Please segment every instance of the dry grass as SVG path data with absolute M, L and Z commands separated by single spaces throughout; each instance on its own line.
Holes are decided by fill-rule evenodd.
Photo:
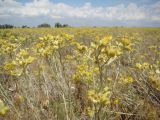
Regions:
M 24 29 L 0 30 L 0 98 L 9 109 L 4 110 L 4 108 L 0 106 L 0 112 L 2 119 L 7 120 L 159 120 L 160 118 L 160 34 L 160 28 L 65 28 L 63 29 Z

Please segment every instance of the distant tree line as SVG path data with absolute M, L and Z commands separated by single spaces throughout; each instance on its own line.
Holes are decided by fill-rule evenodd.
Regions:
M 22 27 L 18 27 L 8 24 L 3 24 L 5 25 L 0 25 L 0 29 L 4 29 L 15 28 L 31 28 L 26 25 L 20 26 Z M 58 22 L 56 23 L 55 23 L 54 27 L 57 28 L 62 28 L 69 27 L 69 25 L 67 24 L 62 24 Z M 39 25 L 38 24 L 37 28 L 51 28 L 51 25 L 47 23 L 43 23 Z
M 55 23 L 55 27 L 57 28 L 61 28 L 68 27 L 70 26 L 67 24 Z
M 22 28 L 31 28 L 26 25 L 23 25 Z
M 50 28 L 51 27 L 50 24 L 44 23 L 37 26 L 39 28 Z
M 58 28 L 70 27 L 69 26 L 68 24 L 62 24 L 58 22 L 54 24 L 56 25 L 53 27 Z M 50 24 L 44 23 L 37 26 L 39 28 L 50 28 L 51 27 Z
M 5 29 L 10 28 L 14 28 L 14 26 L 9 24 L 3 24 L 5 25 L 0 25 L 0 29 Z
M 3 24 L 5 25 L 0 25 L 0 29 L 5 29 L 18 28 L 30 28 L 26 25 L 22 25 L 24 26 L 18 27 L 13 25 L 7 24 Z

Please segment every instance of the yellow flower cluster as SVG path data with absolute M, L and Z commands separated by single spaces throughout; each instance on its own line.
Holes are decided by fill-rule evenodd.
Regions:
M 160 90 L 160 73 L 159 69 L 155 69 L 157 70 L 150 71 L 148 77 L 150 81 L 150 83 L 151 81 L 154 86 L 155 87 L 159 90 Z
M 9 110 L 9 109 L 0 98 L 0 116 L 4 116 Z
M 40 37 L 38 43 L 36 43 L 36 51 L 39 55 L 44 56 L 48 56 L 53 55 L 54 52 L 58 49 L 65 46 L 65 45 L 68 46 L 65 44 L 70 44 L 73 40 L 74 36 L 73 35 L 65 34 L 61 34 L 63 35 L 52 36 L 54 35 L 49 35 L 42 37 Z
M 12 62 L 19 66 L 26 67 L 27 65 L 32 63 L 35 59 L 35 58 L 29 55 L 28 49 L 21 49 L 20 51 L 16 56 L 16 60 Z
M 23 70 L 25 70 L 28 65 L 32 63 L 35 59 L 35 58 L 29 55 L 28 50 L 29 49 L 21 49 L 20 51 L 16 56 L 15 60 L 9 61 L 4 64 L 4 68 L 5 70 L 10 72 L 12 76 L 13 75 L 17 75 L 19 76 L 21 75 Z
M 108 57 L 113 57 L 118 56 L 122 54 L 121 49 L 115 46 L 110 46 L 103 52 L 107 52 L 106 53 Z
M 15 52 L 17 48 L 17 44 L 16 43 L 12 43 L 8 41 L 6 41 L 2 39 L 0 39 L 0 45 L 1 49 L 0 53 L 2 54 L 4 54 L 8 55 L 6 54 L 10 55 L 14 52 Z
M 104 46 L 108 44 L 112 39 L 112 35 L 108 35 L 106 36 L 101 40 L 100 41 L 100 45 L 103 45 Z
M 140 63 L 136 63 L 136 68 L 140 70 L 149 69 L 150 65 L 149 63 L 145 62 L 141 64 Z
M 108 35 L 106 36 L 102 39 L 100 41 L 96 40 L 92 42 L 91 43 L 90 50 L 92 50 L 91 52 L 94 57 L 93 60 L 94 58 L 95 63 L 98 63 L 102 65 L 107 64 L 109 64 L 106 62 L 112 59 L 114 59 L 123 54 L 123 50 L 122 45 L 123 47 L 122 42 L 120 46 L 119 43 L 120 45 L 119 41 L 112 41 L 113 39 L 112 35 Z M 129 45 L 128 43 L 127 45 Z
M 122 83 L 125 84 L 129 84 L 133 82 L 135 80 L 130 76 L 122 76 L 121 79 Z
M 128 51 L 132 50 L 131 47 L 132 46 L 131 41 L 129 38 L 130 37 L 122 37 L 121 42 L 123 46 L 124 50 L 130 50 Z
M 97 72 L 97 68 L 89 68 L 89 66 L 82 64 L 81 65 L 77 65 L 76 69 L 76 73 L 73 75 L 73 79 L 76 81 L 88 82 L 92 82 L 93 80 L 93 75 L 97 73 L 94 72 Z
M 93 107 L 88 107 L 86 111 L 87 111 L 87 114 L 91 117 L 93 117 L 96 111 Z
M 107 105 L 110 103 L 110 94 L 111 94 L 108 87 L 105 87 L 102 92 L 97 92 L 97 91 L 92 89 L 88 91 L 88 98 L 91 102 L 95 104 L 100 104 L 98 103 L 102 104 Z

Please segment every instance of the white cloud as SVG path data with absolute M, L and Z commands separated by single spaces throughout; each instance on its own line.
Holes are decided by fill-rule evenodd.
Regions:
M 82 6 L 78 7 L 69 5 L 62 3 L 54 3 L 48 0 L 34 0 L 31 2 L 23 4 L 14 0 L 0 0 L 0 18 L 5 17 L 10 17 L 14 16 L 23 17 L 31 17 L 44 16 L 52 18 L 74 18 L 91 19 L 108 20 L 120 20 L 118 21 L 127 20 L 142 20 L 155 21 L 159 21 L 160 19 L 160 2 L 158 2 L 152 5 L 138 6 L 134 3 L 131 3 L 127 5 L 121 4 L 115 6 L 103 7 L 95 7 L 90 4 L 92 3 L 87 3 Z
M 148 11 L 148 14 L 151 20 L 156 21 L 160 21 L 160 1 L 152 5 L 151 6 L 150 11 Z

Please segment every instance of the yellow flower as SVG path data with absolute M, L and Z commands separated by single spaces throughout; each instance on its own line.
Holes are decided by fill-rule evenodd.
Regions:
M 88 92 L 88 96 L 94 96 L 96 92 L 94 91 L 96 90 L 89 90 Z
M 92 48 L 96 48 L 98 46 L 96 44 L 92 42 L 91 45 Z
M 87 114 L 90 116 L 88 117 L 93 117 L 95 112 L 95 110 L 89 107 L 87 109 Z
M 136 67 L 137 69 L 141 69 L 142 67 L 143 66 L 139 63 L 136 63 Z
M 0 98 L 0 116 L 4 116 L 9 110 L 9 109 Z
M 26 64 L 30 64 L 36 59 L 33 57 L 29 56 L 26 60 Z
M 136 63 L 136 68 L 139 69 L 149 69 L 150 65 L 150 64 L 146 62 L 142 63 L 144 64 Z
M 77 47 L 80 53 L 84 53 L 86 51 L 87 47 L 83 45 L 78 45 Z
M 100 99 L 99 99 L 98 95 L 95 90 L 89 90 L 88 93 L 88 98 L 94 103 L 98 103 Z
M 44 40 L 44 38 L 43 37 L 39 37 L 39 40 Z
M 35 47 L 40 48 L 44 46 L 44 43 L 39 43 L 35 45 L 37 46 Z
M 22 57 L 28 57 L 29 55 L 28 51 L 26 50 L 28 49 L 21 49 L 17 56 Z
M 133 78 L 129 76 L 129 77 L 124 78 L 123 81 L 125 84 L 129 84 L 133 82 Z
M 130 39 L 125 37 L 123 39 L 122 37 L 121 43 L 125 46 L 129 46 L 131 43 Z
M 109 46 L 111 47 L 108 47 L 106 52 L 109 57 L 113 57 L 118 56 L 121 54 L 121 50 L 118 48 L 114 46 Z
M 155 72 L 158 74 L 160 74 L 160 70 L 158 68 Z
M 114 102 L 116 105 L 119 104 L 120 100 L 118 98 L 114 100 Z
M 100 42 L 101 45 L 105 45 L 109 43 L 110 41 L 111 39 L 112 41 L 112 36 L 110 35 L 108 35 L 104 37 Z
M 148 69 L 149 67 L 149 63 L 145 62 L 144 62 L 142 66 L 143 66 L 144 69 Z
M 5 70 L 14 70 L 15 68 L 15 64 L 11 63 L 13 62 L 9 63 L 9 62 L 5 64 L 4 67 Z
M 109 100 L 110 92 L 108 87 L 106 87 L 103 89 L 104 90 L 98 93 L 94 90 L 92 90 L 92 89 L 88 91 L 88 97 L 93 103 L 98 104 L 96 103 L 101 103 L 106 105 L 110 103 L 110 98 Z
M 100 102 L 106 105 L 110 103 L 110 101 L 109 97 L 111 93 L 110 92 L 108 87 L 105 87 L 101 93 L 99 93 Z

